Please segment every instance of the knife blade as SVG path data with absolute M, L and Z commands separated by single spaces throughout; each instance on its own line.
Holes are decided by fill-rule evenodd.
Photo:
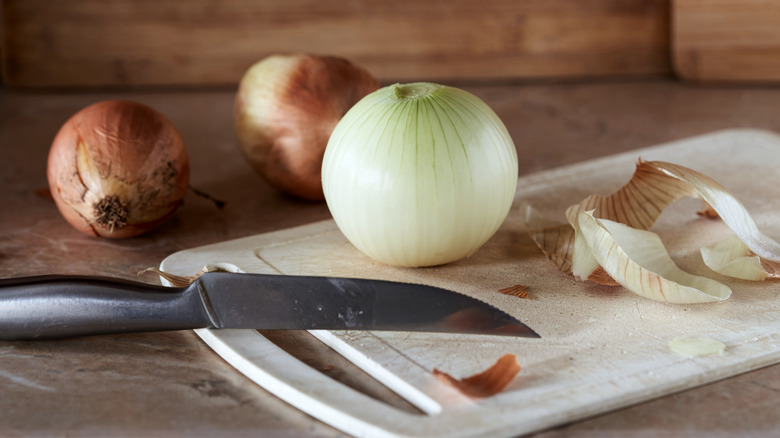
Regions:
M 463 294 L 433 286 L 377 280 L 351 278 L 207 272 L 185 288 L 167 287 L 104 277 L 48 275 L 0 280 L 0 340 L 49 339 L 90 335 L 208 328 L 219 329 L 298 329 L 413 331 L 539 337 L 533 330 L 515 318 L 488 304 Z

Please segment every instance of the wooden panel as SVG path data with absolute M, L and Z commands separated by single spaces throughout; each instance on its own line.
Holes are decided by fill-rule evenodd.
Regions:
M 761 0 L 673 0 L 673 21 L 672 44 L 674 68 L 679 77 L 692 81 L 705 82 L 764 82 L 780 80 L 780 2 Z
M 349 2 L 334 0 L 225 0 L 217 2 L 205 0 L 74 0 L 55 2 L 48 0 L 3 0 L 4 74 L 8 85 L 38 87 L 235 84 L 249 65 L 272 53 L 297 52 L 340 54 L 362 65 L 384 81 L 433 79 L 444 80 L 542 78 L 664 73 L 668 71 L 668 0 L 627 1 L 617 0 L 502 0 L 474 1 L 360 0 Z

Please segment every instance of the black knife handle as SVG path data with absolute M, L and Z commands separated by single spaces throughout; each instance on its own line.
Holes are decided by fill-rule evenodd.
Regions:
M 209 327 L 212 325 L 196 282 L 186 288 L 174 288 L 100 277 L 64 276 L 52 275 L 6 279 L 0 280 L 0 340 L 47 339 L 100 334 L 177 330 Z

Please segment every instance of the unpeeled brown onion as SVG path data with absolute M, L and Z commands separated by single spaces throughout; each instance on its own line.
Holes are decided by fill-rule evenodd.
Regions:
M 80 231 L 90 235 L 117 238 L 136 236 L 158 226 L 173 214 L 180 205 L 187 190 L 189 177 L 189 161 L 183 140 L 173 124 L 159 112 L 143 104 L 127 101 L 102 101 L 82 109 L 65 122 L 54 139 L 49 154 L 47 172 L 51 193 L 60 212 L 69 223 Z
M 364 96 L 379 88 L 379 82 L 366 70 L 343 58 L 305 54 L 269 56 L 249 68 L 240 82 L 234 109 L 235 127 L 239 146 L 253 169 L 271 185 L 281 191 L 300 198 L 311 200 L 324 200 L 321 180 L 321 168 L 324 151 L 333 129 L 348 110 Z

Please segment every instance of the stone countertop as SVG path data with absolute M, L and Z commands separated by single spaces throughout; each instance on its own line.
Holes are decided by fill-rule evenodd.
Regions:
M 104 92 L 25 92 L 0 89 L 0 176 L 0 278 L 56 273 L 112 276 L 138 280 L 137 273 L 179 250 L 313 222 L 331 217 L 324 203 L 302 202 L 277 193 L 253 173 L 236 146 L 232 125 L 233 90 Z M 0 343 L 0 434 L 8 436 L 287 436 L 336 437 L 344 434 L 299 412 L 249 381 L 219 358 L 191 330 L 164 333 L 100 336 L 54 341 Z M 489 103 L 506 124 L 518 147 L 522 174 L 723 129 L 754 128 L 780 131 L 780 87 L 691 87 L 666 78 L 651 78 L 637 81 L 463 86 Z M 187 144 L 191 162 L 191 186 L 227 203 L 221 210 L 209 200 L 190 192 L 174 218 L 146 236 L 117 241 L 93 238 L 78 233 L 64 221 L 46 194 L 46 158 L 51 141 L 62 123 L 80 108 L 96 101 L 115 98 L 135 100 L 152 106 L 173 120 Z M 780 366 L 772 366 L 688 391 L 539 433 L 539 437 L 773 436 L 780 435 Z M 402 404 L 393 394 L 361 375 L 304 333 L 273 334 L 273 340 L 308 364 L 325 367 L 332 376 L 390 403 Z M 157 283 L 153 274 L 140 279 Z

